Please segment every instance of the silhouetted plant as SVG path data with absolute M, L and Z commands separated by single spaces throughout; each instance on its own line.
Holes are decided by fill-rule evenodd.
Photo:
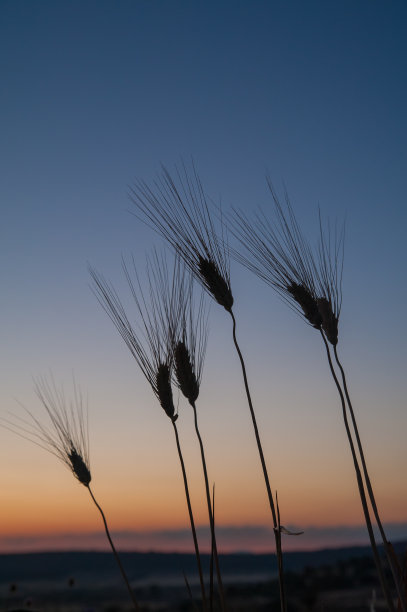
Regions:
M 91 479 L 89 456 L 88 416 L 87 409 L 80 389 L 74 382 L 73 389 L 73 399 L 68 400 L 62 387 L 58 388 L 53 378 L 48 381 L 45 377 L 38 379 L 35 383 L 35 391 L 43 406 L 49 419 L 50 423 L 46 425 L 30 411 L 25 409 L 29 418 L 27 419 L 15 416 L 13 421 L 5 421 L 7 427 L 19 435 L 29 440 L 52 454 L 65 464 L 79 482 L 86 487 L 94 503 L 101 515 L 108 540 L 136 610 L 139 610 L 139 606 L 111 537 L 104 512 L 95 498 L 90 485 Z
M 201 182 L 194 165 L 190 174 L 184 164 L 181 170 L 176 169 L 176 180 L 163 166 L 161 175 L 157 179 L 151 189 L 144 180 L 136 183 L 130 195 L 144 221 L 166 239 L 191 270 L 195 278 L 199 281 L 210 296 L 231 315 L 233 326 L 233 340 L 241 364 L 245 388 L 267 491 L 270 508 L 272 514 L 278 562 L 281 605 L 281 610 L 285 612 L 286 608 L 283 575 L 283 561 L 281 543 L 281 533 L 278 527 L 277 515 L 249 387 L 244 359 L 236 338 L 236 320 L 232 309 L 234 301 L 230 279 L 230 262 L 228 249 L 224 234 L 224 225 L 221 218 L 220 235 L 217 232 L 213 218 L 210 212 Z
M 341 290 L 343 262 L 344 230 L 336 231 L 333 236 L 329 224 L 325 231 L 319 215 L 319 245 L 315 254 L 303 235 L 296 219 L 287 195 L 285 201 L 285 209 L 279 200 L 269 180 L 268 182 L 274 204 L 274 218 L 270 218 L 263 211 L 259 211 L 252 222 L 243 212 L 235 210 L 231 220 L 231 230 L 244 249 L 244 253 L 233 249 L 233 255 L 236 259 L 279 293 L 289 306 L 304 318 L 307 323 L 320 332 L 325 347 L 330 370 L 340 397 L 344 422 L 354 465 L 361 501 L 372 548 L 379 576 L 389 609 L 395 610 L 381 564 L 374 536 L 361 472 L 348 420 L 346 405 L 350 414 L 360 456 L 367 489 L 372 506 L 387 552 L 388 544 L 378 512 L 367 468 L 357 425 L 346 382 L 345 374 L 337 354 L 338 326 L 342 300 Z M 343 390 L 341 387 L 332 362 L 329 344 L 333 346 L 333 352 L 342 376 Z M 397 574 L 393 571 L 397 589 L 400 590 Z M 394 571 L 394 565 L 388 553 L 389 562 Z
M 192 276 L 188 275 L 182 298 L 185 302 L 181 323 L 173 339 L 173 346 L 175 382 L 193 409 L 195 430 L 199 443 L 203 470 L 208 513 L 211 531 L 212 545 L 222 609 L 226 608 L 218 555 L 214 521 L 204 447 L 198 424 L 198 419 L 196 403 L 199 394 L 204 360 L 207 342 L 207 314 L 202 295 L 197 307 L 194 306 Z M 167 297 L 163 295 L 163 303 L 167 301 Z M 212 596 L 210 600 L 212 610 Z
M 175 410 L 171 383 L 173 371 L 173 338 L 176 337 L 185 306 L 183 274 L 175 272 L 170 280 L 166 261 L 155 253 L 153 261 L 147 260 L 147 272 L 149 301 L 145 298 L 133 259 L 131 269 L 123 262 L 123 268 L 144 332 L 144 339 L 136 333 L 114 288 L 99 274 L 90 267 L 90 273 L 94 282 L 93 289 L 100 303 L 116 327 L 149 383 L 161 406 L 171 421 L 174 431 L 182 473 L 191 528 L 197 561 L 204 610 L 207 609 L 206 597 L 199 549 L 189 491 L 187 476 L 176 423 L 178 416 Z

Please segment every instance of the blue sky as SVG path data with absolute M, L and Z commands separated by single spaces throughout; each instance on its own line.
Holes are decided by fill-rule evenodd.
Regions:
M 405 36 L 407 4 L 401 1 L 288 2 L 114 1 L 1 1 L 0 6 L 1 109 L 1 199 L 2 357 L 0 395 L 3 412 L 19 410 L 16 399 L 35 409 L 32 378 L 52 370 L 57 379 L 69 381 L 72 370 L 89 393 L 92 460 L 100 494 L 111 500 L 111 518 L 118 529 L 140 529 L 135 517 L 140 513 L 143 528 L 183 527 L 187 519 L 183 500 L 172 504 L 168 526 L 151 507 L 160 497 L 147 492 L 153 481 L 161 491 L 180 485 L 173 440 L 154 397 L 90 290 L 87 265 L 92 264 L 125 292 L 119 258 L 133 254 L 143 268 L 145 252 L 161 240 L 130 214 L 129 187 L 135 179 L 153 180 L 162 162 L 171 169 L 181 159 L 194 158 L 208 195 L 227 209 L 231 204 L 249 212 L 271 204 L 264 177 L 268 173 L 280 194 L 285 184 L 304 232 L 312 239 L 316 235 L 318 205 L 329 218 L 347 221 L 340 343 L 379 497 L 387 521 L 406 522 L 407 490 L 402 468 L 406 463 L 405 300 L 407 44 Z M 312 525 L 338 523 L 338 508 L 344 508 L 342 524 L 358 524 L 362 521 L 337 402 L 317 337 L 267 287 L 232 263 L 232 276 L 241 341 L 246 355 L 268 460 L 282 499 L 288 499 L 288 523 Z M 201 419 L 219 495 L 219 521 L 224 525 L 268 523 L 259 467 L 243 397 L 239 372 L 225 315 L 213 305 L 207 360 L 204 373 Z M 56 489 L 72 499 L 72 513 L 90 512 L 85 525 L 92 525 L 93 513 L 79 505 L 81 493 L 67 477 L 50 487 L 63 469 L 30 445 L 2 431 L 1 460 L 8 467 L 1 476 L 9 514 L 22 502 L 32 505 L 32 515 L 45 513 L 39 498 L 46 500 L 54 516 L 61 510 L 51 495 Z M 193 478 L 200 470 L 187 419 L 183 430 Z M 14 512 L 16 522 L 5 520 L 4 532 L 29 532 L 23 511 Z M 296 515 L 296 504 L 307 495 L 328 491 L 322 502 L 304 502 L 304 518 Z M 121 509 L 125 500 L 134 505 L 134 514 Z M 340 493 L 329 489 L 334 473 Z M 239 506 L 243 481 L 247 500 Z M 41 530 L 41 522 L 33 522 L 32 533 Z M 82 525 L 79 516 L 71 530 Z

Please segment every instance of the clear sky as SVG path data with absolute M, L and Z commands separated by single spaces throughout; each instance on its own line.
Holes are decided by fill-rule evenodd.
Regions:
M 113 531 L 122 532 L 121 547 L 190 548 L 187 513 L 172 427 L 131 356 L 89 288 L 88 262 L 102 273 L 125 295 L 120 256 L 134 255 L 142 270 L 146 253 L 161 240 L 130 213 L 129 186 L 137 179 L 153 180 L 162 163 L 169 167 L 193 156 L 208 195 L 226 208 L 235 205 L 249 214 L 258 206 L 269 207 L 271 201 L 264 178 L 268 173 L 280 194 L 285 184 L 303 231 L 313 240 L 316 234 L 318 205 L 331 219 L 346 220 L 346 244 L 339 349 L 345 364 L 379 508 L 394 537 L 407 537 L 406 352 L 406 212 L 407 4 L 401 0 L 316 1 L 207 1 L 1 0 L 0 5 L 1 109 L 0 120 L 1 284 L 1 339 L 0 398 L 2 415 L 21 412 L 19 401 L 40 415 L 40 405 L 33 392 L 32 378 L 51 371 L 68 389 L 72 371 L 89 396 L 91 463 L 95 494 L 104 507 Z M 236 264 L 231 265 L 238 326 L 273 488 L 278 490 L 283 523 L 305 529 L 303 538 L 284 539 L 284 546 L 294 548 L 365 541 L 361 509 L 338 401 L 318 334 L 288 309 L 271 290 Z M 224 549 L 264 549 L 270 521 L 265 490 L 237 358 L 233 349 L 229 317 L 214 304 L 211 309 L 209 342 L 198 409 L 212 481 L 216 481 L 216 519 L 224 534 Z M 103 526 L 83 487 L 50 455 L 5 430 L 0 430 L 0 551 L 96 545 Z M 180 425 L 198 526 L 207 524 L 199 457 L 190 410 L 179 397 Z

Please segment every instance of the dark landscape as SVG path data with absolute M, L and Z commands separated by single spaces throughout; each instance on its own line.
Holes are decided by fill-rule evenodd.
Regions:
M 114 560 L 111 554 L 103 552 L 51 552 L 0 555 L 0 609 L 5 611 L 18 610 L 36 610 L 46 612 L 124 612 L 131 609 Z M 370 548 L 363 546 L 305 552 L 291 552 L 284 555 L 289 608 L 291 612 L 314 611 L 380 611 L 379 589 Z M 184 573 L 191 588 L 195 602 L 199 603 L 199 588 L 194 554 L 172 553 L 127 553 L 120 554 L 143 610 L 184 611 L 196 609 L 188 594 Z M 229 610 L 277 610 L 279 606 L 276 555 L 268 554 L 235 553 L 220 555 Z M 396 553 L 401 557 L 405 554 L 407 542 L 400 542 L 394 545 Z M 202 555 L 207 584 L 209 582 L 209 555 Z

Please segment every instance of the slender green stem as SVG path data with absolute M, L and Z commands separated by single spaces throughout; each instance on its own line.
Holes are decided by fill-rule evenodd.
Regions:
M 176 440 L 177 448 L 181 466 L 188 509 L 192 534 L 194 543 L 201 589 L 203 607 L 206 612 L 207 606 L 205 590 L 200 555 L 197 537 L 193 515 L 186 472 L 185 466 L 181 449 L 177 427 L 175 421 L 172 420 Z
M 381 585 L 388 607 L 391 612 L 395 612 L 394 606 L 384 574 L 377 548 L 375 540 L 367 503 L 363 482 L 356 453 L 348 421 L 346 410 L 345 399 L 339 382 L 334 369 L 328 344 L 324 334 L 320 329 L 321 336 L 325 345 L 329 367 L 340 397 L 344 422 L 353 460 L 361 501 L 373 554 Z
M 213 550 L 220 598 L 222 611 L 226 610 L 223 587 L 219 563 L 216 540 L 213 514 L 212 509 L 212 505 L 209 487 L 209 484 L 204 448 L 198 425 L 197 411 L 195 403 L 196 402 L 190 401 L 190 405 L 192 406 L 194 413 L 194 421 L 196 434 L 199 442 L 200 448 L 203 471 L 204 475 L 205 487 L 208 510 L 211 532 Z M 211 603 L 211 611 L 212 609 L 212 601 Z
M 379 514 L 365 459 L 363 448 L 352 404 L 348 390 L 345 373 L 342 365 L 339 359 L 336 346 L 334 346 L 334 353 L 336 362 L 340 370 L 346 399 L 354 430 L 360 456 L 367 489 L 375 518 L 382 538 L 386 553 L 393 575 L 403 612 L 407 612 L 407 605 L 400 581 L 397 569 L 394 565 L 394 560 L 389 547 L 389 543 L 386 536 Z
M 89 492 L 93 501 L 100 513 L 102 517 L 105 529 L 106 534 L 109 542 L 122 575 L 136 610 L 140 610 L 138 603 L 135 597 L 134 592 L 130 585 L 126 574 L 124 569 L 111 537 L 110 534 L 105 516 L 103 511 L 101 507 L 96 500 L 89 485 L 86 485 Z
M 258 448 L 260 458 L 264 477 L 271 511 L 273 519 L 274 531 L 276 546 L 276 550 L 278 565 L 280 596 L 281 611 L 286 612 L 287 608 L 286 603 L 283 574 L 283 561 L 281 541 L 281 532 L 279 528 L 275 506 L 272 493 L 265 461 L 256 419 L 249 388 L 244 360 L 236 338 L 236 321 L 232 309 L 228 310 L 232 318 L 233 324 L 233 339 L 241 364 L 247 398 Z

